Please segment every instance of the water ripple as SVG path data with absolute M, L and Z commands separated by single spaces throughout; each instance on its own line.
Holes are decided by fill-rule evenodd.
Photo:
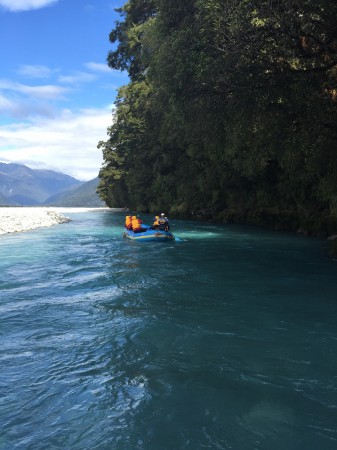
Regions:
M 0 341 L 0 450 L 86 449 L 111 450 L 197 450 L 201 449 L 268 450 L 336 449 L 337 363 L 334 356 L 337 351 L 335 265 L 323 256 L 319 241 L 240 227 L 227 227 L 189 222 L 172 223 L 184 240 L 178 243 L 144 245 L 122 239 L 123 215 L 107 213 L 85 213 L 69 224 L 0 240 Z

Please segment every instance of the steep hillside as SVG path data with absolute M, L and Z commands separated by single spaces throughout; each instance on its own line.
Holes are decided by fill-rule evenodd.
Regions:
M 225 222 L 261 224 L 287 230 L 304 230 L 310 235 L 337 235 L 337 162 L 336 153 L 337 129 L 337 2 L 323 0 L 279 1 L 188 0 L 168 1 L 128 1 L 120 10 L 121 20 L 117 21 L 109 36 L 114 48 L 107 56 L 109 68 L 127 71 L 131 81 L 119 90 L 112 124 L 108 129 L 109 140 L 98 142 L 104 159 L 100 175 L 99 193 L 110 207 L 127 205 L 133 210 L 154 212 L 162 209 L 174 216 L 189 217 L 202 216 Z
M 14 164 L 0 163 L 0 194 L 10 201 L 18 204 L 28 206 L 40 204 L 44 202 L 51 196 L 71 187 L 75 187 L 80 185 L 81 181 L 65 174 L 49 170 L 39 170 L 31 169 L 24 165 Z
M 16 206 L 16 204 L 1 194 L 0 195 L 0 207 L 7 206 Z
M 65 192 L 55 195 L 49 198 L 44 204 L 50 206 L 57 206 L 80 207 L 103 207 L 107 205 L 101 200 L 96 192 L 96 189 L 98 185 L 99 180 L 100 179 L 96 178 L 74 188 L 71 188 Z

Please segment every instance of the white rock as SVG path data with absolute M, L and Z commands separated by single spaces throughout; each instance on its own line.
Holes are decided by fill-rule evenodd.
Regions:
M 0 210 L 0 234 L 12 233 L 30 230 L 42 227 L 48 227 L 57 224 L 68 222 L 71 220 L 59 212 L 50 209 L 46 207 L 2 207 Z

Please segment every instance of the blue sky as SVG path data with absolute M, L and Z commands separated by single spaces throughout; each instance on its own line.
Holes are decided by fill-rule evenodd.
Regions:
M 107 53 L 113 48 L 109 40 L 109 34 L 119 16 L 114 10 L 124 4 L 125 0 L 0 0 L 0 161 L 22 163 L 34 168 L 46 168 L 63 172 L 85 181 L 96 177 L 102 163 L 101 151 L 97 149 L 98 141 L 107 139 L 107 128 L 112 122 L 112 110 L 118 87 L 128 83 L 127 74 L 109 69 L 106 63 Z

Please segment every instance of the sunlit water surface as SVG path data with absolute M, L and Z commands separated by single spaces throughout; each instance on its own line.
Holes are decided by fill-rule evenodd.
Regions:
M 74 221 L 50 228 L 0 237 L 0 450 L 26 449 L 177 450 L 222 449 L 245 450 L 336 450 L 337 443 L 337 263 L 327 258 L 326 241 L 238 226 L 221 226 L 173 220 L 173 232 L 181 238 L 180 242 L 140 243 L 122 239 L 124 217 L 121 213 L 91 212 L 67 215 Z

